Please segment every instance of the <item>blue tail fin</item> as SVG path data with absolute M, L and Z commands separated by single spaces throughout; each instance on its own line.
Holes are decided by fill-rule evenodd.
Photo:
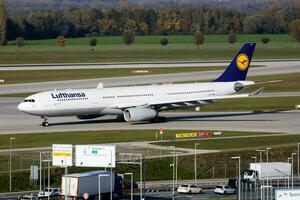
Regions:
M 221 76 L 212 82 L 230 82 L 234 81 L 245 80 L 250 64 L 251 60 L 255 47 L 256 43 L 246 43 L 241 49 Z

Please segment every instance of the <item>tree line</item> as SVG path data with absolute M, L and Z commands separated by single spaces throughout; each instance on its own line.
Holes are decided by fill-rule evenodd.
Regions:
M 223 9 L 205 9 L 201 7 L 195 8 L 136 8 L 120 9 L 100 8 L 96 9 L 82 8 L 74 8 L 64 11 L 43 11 L 25 14 L 20 16 L 7 16 L 4 4 L 0 4 L 0 39 L 5 38 L 9 40 L 14 40 L 19 37 L 26 39 L 41 39 L 56 38 L 60 35 L 66 37 L 105 36 L 122 35 L 124 31 L 131 31 L 138 35 L 194 34 L 196 32 L 202 32 L 205 34 L 227 34 L 231 32 L 238 33 L 263 34 L 276 34 L 289 33 L 290 29 L 290 25 L 296 19 L 300 19 L 300 10 L 297 8 L 284 8 L 273 7 L 268 10 L 258 14 L 253 15 L 241 12 Z

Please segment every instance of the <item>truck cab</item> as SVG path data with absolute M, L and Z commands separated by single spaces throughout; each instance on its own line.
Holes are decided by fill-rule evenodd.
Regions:
M 249 169 L 245 171 L 244 174 L 244 179 L 249 180 L 254 182 L 257 178 L 258 176 L 258 172 L 254 170 Z

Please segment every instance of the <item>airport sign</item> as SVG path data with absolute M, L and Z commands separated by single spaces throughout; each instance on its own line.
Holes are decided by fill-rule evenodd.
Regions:
M 201 131 L 203 132 L 188 133 L 180 133 L 176 134 L 176 138 L 190 138 L 205 137 L 210 137 L 214 134 L 212 132 L 208 131 Z
M 52 147 L 52 165 L 55 166 L 72 166 L 73 162 L 73 149 L 72 145 L 68 144 L 53 144 Z
M 275 199 L 278 200 L 299 200 L 300 198 L 300 189 L 281 189 L 279 190 L 275 190 Z
M 115 158 L 116 152 L 116 147 L 113 145 L 76 145 L 75 150 L 76 148 L 76 160 L 75 162 L 77 167 L 115 167 L 116 165 L 116 156 Z

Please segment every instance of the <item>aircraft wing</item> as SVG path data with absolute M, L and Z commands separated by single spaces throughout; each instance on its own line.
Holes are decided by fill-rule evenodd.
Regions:
M 204 97 L 198 99 L 192 98 L 185 98 L 187 99 L 182 98 L 178 99 L 179 100 L 173 99 L 161 100 L 157 101 L 141 102 L 137 104 L 138 103 L 126 103 L 116 106 L 117 108 L 121 109 L 125 109 L 131 107 L 143 107 L 156 106 L 160 106 L 176 104 L 186 104 L 201 103 L 217 100 L 225 99 L 242 98 L 253 96 L 258 94 L 262 92 L 264 88 L 261 88 L 252 93 L 246 94 L 223 95 L 217 96 L 216 95 Z

